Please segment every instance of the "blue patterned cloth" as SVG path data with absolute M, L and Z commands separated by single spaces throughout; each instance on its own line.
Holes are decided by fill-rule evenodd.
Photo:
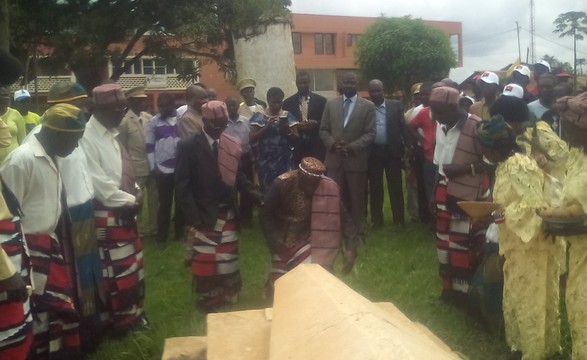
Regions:
M 294 164 L 293 153 L 293 146 L 287 137 L 287 135 L 279 130 L 279 126 L 273 124 L 264 137 L 255 144 L 252 145 L 253 153 L 255 158 L 258 177 L 261 191 L 265 192 L 269 187 L 275 178 L 282 174 L 291 170 Z M 249 121 L 251 127 L 263 127 L 268 126 L 269 117 L 262 113 L 255 113 Z M 292 115 L 283 110 L 282 115 L 287 115 L 288 124 L 290 128 L 294 126 L 298 123 Z

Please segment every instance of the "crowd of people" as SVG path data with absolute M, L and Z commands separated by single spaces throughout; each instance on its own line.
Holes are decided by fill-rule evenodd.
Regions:
M 412 107 L 406 110 L 401 101 L 386 98 L 384 84 L 375 78 L 368 82 L 366 99 L 358 94 L 358 76 L 350 71 L 341 78 L 338 96 L 327 99 L 311 91 L 311 76 L 302 70 L 296 74 L 297 92 L 289 97 L 278 87 L 268 88 L 266 103 L 255 97 L 256 80 L 243 78 L 235 85 L 243 99 L 217 100 L 215 91 L 199 83 L 185 90 L 185 105 L 179 106 L 174 95 L 164 91 L 157 96 L 157 113 L 148 114 L 145 88 L 123 89 L 115 83 L 104 83 L 87 92 L 77 83 L 59 82 L 48 91 L 47 109 L 40 117 L 31 111 L 31 96 L 25 89 L 11 93 L 0 87 L 0 168 L 2 192 L 0 199 L 0 359 L 78 359 L 97 348 L 103 336 L 119 337 L 150 326 L 145 309 L 143 241 L 151 238 L 162 248 L 171 237 L 185 242 L 185 264 L 191 271 L 198 310 L 208 314 L 238 301 L 241 286 L 238 231 L 253 224 L 253 207 L 258 205 L 260 223 L 271 259 L 264 295 L 271 299 L 275 280 L 302 263 L 317 263 L 334 273 L 336 258 L 342 253 L 341 274 L 350 273 L 370 230 L 384 226 L 384 183 L 387 187 L 394 226 L 403 229 L 407 220 L 419 221 L 434 229 L 442 288 L 440 299 L 473 313 L 497 333 L 505 331 L 507 343 L 524 359 L 542 359 L 560 351 L 559 281 L 563 273 L 568 272 L 566 300 L 575 358 L 587 357 L 584 266 L 585 243 L 581 228 L 563 235 L 548 233 L 537 210 L 552 209 L 580 218 L 587 203 L 585 183 L 587 167 L 587 115 L 567 84 L 559 84 L 544 63 L 517 66 L 506 79 L 486 70 L 466 90 L 450 79 L 414 84 L 411 93 Z M 459 205 L 460 201 L 495 202 L 497 211 L 472 219 Z M 2 76 L 2 87 L 13 83 L 20 67 L 8 54 L 0 54 L 13 76 Z M 408 198 L 404 202 L 404 177 Z

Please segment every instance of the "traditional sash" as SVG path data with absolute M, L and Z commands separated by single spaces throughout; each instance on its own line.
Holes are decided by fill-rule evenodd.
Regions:
M 330 178 L 323 176 L 320 184 L 314 193 L 312 201 L 311 242 L 311 251 L 312 263 L 316 263 L 326 267 L 332 267 L 341 245 L 340 195 L 340 191 L 338 185 Z
M 452 164 L 469 166 L 470 164 L 483 161 L 483 157 L 480 145 L 476 139 L 476 129 L 477 125 L 480 120 L 477 116 L 471 115 L 466 119 L 462 125 L 461 131 L 454 154 Z M 459 199 L 473 201 L 478 200 L 482 193 L 482 188 L 483 180 L 486 175 L 482 174 L 466 174 L 456 178 L 452 178 L 448 181 L 447 190 L 448 194 Z
M 239 162 L 243 152 L 241 143 L 239 139 L 223 132 L 220 138 L 218 156 L 218 165 L 222 181 L 227 185 L 231 187 L 235 185 Z

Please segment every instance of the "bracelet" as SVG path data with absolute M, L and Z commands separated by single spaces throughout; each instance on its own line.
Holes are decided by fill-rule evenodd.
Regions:
M 473 163 L 470 164 L 471 171 L 471 175 L 474 176 L 476 175 L 475 168 Z

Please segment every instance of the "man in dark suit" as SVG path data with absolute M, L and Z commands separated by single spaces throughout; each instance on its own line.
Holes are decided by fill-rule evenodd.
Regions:
M 387 180 L 388 190 L 394 223 L 404 225 L 404 203 L 402 183 L 402 158 L 404 154 L 404 144 L 405 124 L 403 107 L 401 102 L 384 98 L 384 90 L 383 83 L 379 80 L 375 79 L 369 82 L 368 88 L 370 99 L 375 104 L 376 122 L 376 133 L 374 143 L 370 154 L 368 176 L 371 220 L 374 226 L 379 227 L 383 225 L 383 175 L 384 171 Z
M 237 301 L 241 286 L 240 269 L 238 259 L 238 241 L 236 235 L 237 224 L 236 213 L 236 189 L 247 192 L 260 203 L 261 194 L 256 192 L 239 167 L 238 162 L 242 153 L 242 146 L 238 138 L 223 133 L 228 124 L 228 114 L 225 104 L 220 101 L 210 101 L 202 106 L 203 131 L 181 141 L 177 147 L 176 184 L 176 197 L 182 208 L 192 244 L 192 260 L 191 264 L 195 287 L 198 294 L 198 307 L 204 312 L 214 311 L 220 306 Z
M 296 77 L 296 84 L 298 92 L 285 100 L 282 107 L 296 118 L 298 122 L 297 128 L 300 136 L 300 138 L 294 149 L 294 153 L 296 164 L 299 164 L 302 158 L 307 157 L 312 157 L 324 161 L 326 149 L 319 135 L 319 128 L 326 102 L 326 98 L 310 91 L 310 76 L 308 72 L 304 71 L 299 71 Z
M 337 182 L 341 188 L 341 193 L 346 207 L 350 210 L 351 216 L 357 227 L 360 239 L 364 240 L 364 225 L 366 206 L 365 187 L 366 189 L 369 152 L 374 139 L 376 126 L 375 109 L 373 103 L 358 96 L 357 91 L 357 76 L 353 73 L 346 73 L 342 80 L 342 95 L 327 101 L 321 122 L 319 134 L 326 148 L 325 164 L 328 176 Z

